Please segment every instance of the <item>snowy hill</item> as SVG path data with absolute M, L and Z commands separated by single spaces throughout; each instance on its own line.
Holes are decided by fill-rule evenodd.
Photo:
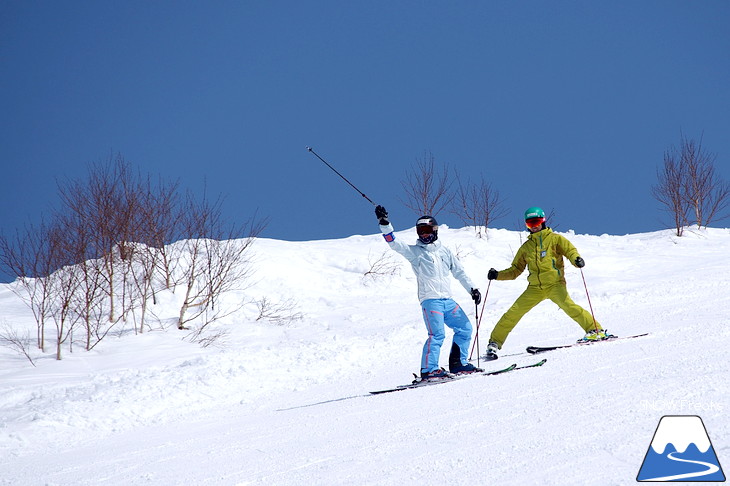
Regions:
M 252 303 L 216 326 L 229 332 L 216 345 L 205 348 L 181 339 L 186 333 L 170 327 L 137 335 L 125 328 L 89 352 L 76 350 L 57 362 L 52 354 L 34 356 L 36 367 L 12 350 L 0 347 L 0 484 L 25 485 L 241 484 L 316 485 L 498 484 L 502 485 L 633 484 L 662 415 L 700 415 L 722 464 L 730 465 L 729 371 L 726 349 L 730 336 L 730 229 L 688 230 L 681 239 L 669 231 L 623 236 L 566 234 L 587 262 L 584 273 L 596 317 L 608 331 L 620 335 L 649 332 L 647 337 L 550 352 L 545 366 L 491 377 L 471 377 L 443 385 L 372 397 L 367 392 L 408 382 L 418 367 L 425 333 L 410 267 L 375 234 L 328 241 L 290 242 L 262 239 L 255 243 L 255 272 L 248 290 L 228 298 L 268 298 L 284 315 L 280 323 L 259 319 Z M 548 300 L 525 316 L 506 342 L 499 361 L 481 365 L 493 369 L 537 360 L 523 351 L 527 345 L 568 344 L 583 335 L 581 329 Z M 526 234 L 490 229 L 489 239 L 475 238 L 473 229 L 441 228 L 440 240 L 460 257 L 471 277 L 486 294 L 488 268 L 506 269 Z M 494 324 L 526 286 L 526 274 L 515 281 L 491 283 L 480 332 L 482 351 Z M 6 285 L 0 285 L 0 324 L 36 333 L 31 314 Z M 568 266 L 568 289 L 576 302 L 588 308 L 581 272 Z M 451 290 L 473 320 L 474 304 L 455 280 Z M 176 308 L 158 304 L 156 315 L 174 318 Z M 365 275 L 377 261 L 385 265 L 384 275 Z M 413 228 L 397 233 L 402 239 L 415 240 Z

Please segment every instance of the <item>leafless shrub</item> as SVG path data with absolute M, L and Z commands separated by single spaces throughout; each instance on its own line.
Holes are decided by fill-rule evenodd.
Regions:
M 53 298 L 51 273 L 56 269 L 58 249 L 52 246 L 56 243 L 50 238 L 51 228 L 44 221 L 37 227 L 30 225 L 22 231 L 17 231 L 13 239 L 0 234 L 0 261 L 6 272 L 16 276 L 17 280 L 11 286 L 12 291 L 26 304 L 33 314 L 37 325 L 37 347 L 45 352 L 45 328 L 49 316 L 51 303 Z
M 64 220 L 71 232 L 84 236 L 83 244 L 78 247 L 78 262 L 93 259 L 101 260 L 93 271 L 100 275 L 100 289 L 106 297 L 105 309 L 108 314 L 108 322 L 112 325 L 125 317 L 133 307 L 134 295 L 131 282 L 134 263 L 136 243 L 145 240 L 144 228 L 148 223 L 149 212 L 144 210 L 145 204 L 149 204 L 148 190 L 142 178 L 120 154 L 104 163 L 91 164 L 87 178 L 58 183 L 62 206 L 56 217 Z M 87 274 L 95 279 L 99 276 Z
M 486 236 L 488 227 L 495 221 L 507 215 L 507 211 L 504 205 L 498 190 L 494 189 L 482 176 L 479 183 L 462 183 L 461 179 L 457 173 L 458 189 L 452 208 L 452 213 L 461 218 L 464 225 L 475 227 L 476 234 L 479 238 Z
M 676 149 L 673 148 L 665 152 L 663 167 L 657 171 L 658 183 L 652 187 L 652 194 L 663 206 L 673 219 L 673 224 L 677 236 L 682 236 L 684 228 L 687 224 L 689 217 L 689 208 L 686 200 L 684 196 L 684 188 L 686 177 L 686 167 L 682 164 Z
M 244 303 L 233 309 L 223 309 L 219 304 L 219 297 L 226 292 L 233 290 L 241 290 L 252 270 L 250 248 L 265 226 L 265 222 L 252 219 L 244 225 L 226 227 L 222 219 L 220 199 L 212 204 L 204 197 L 199 201 L 188 193 L 182 227 L 184 236 L 183 255 L 185 262 L 180 282 L 184 289 L 183 302 L 180 309 L 178 323 L 178 329 L 186 329 L 188 323 L 199 318 L 203 319 L 201 328 L 238 310 Z
M 280 326 L 289 324 L 294 321 L 301 320 L 305 317 L 301 312 L 296 311 L 296 303 L 292 301 L 280 302 L 272 302 L 266 296 L 255 302 L 258 309 L 259 314 L 255 321 L 265 320 Z
M 254 218 L 240 226 L 225 224 L 222 218 L 220 200 L 211 205 L 205 197 L 200 202 L 190 194 L 183 204 L 177 198 L 178 183 L 152 183 L 149 177 L 142 178 L 120 155 L 105 163 L 91 166 L 87 178 L 58 183 L 61 206 L 54 212 L 51 223 L 35 228 L 31 226 L 11 239 L 0 234 L 0 265 L 18 278 L 12 288 L 31 309 L 38 325 L 38 346 L 44 351 L 46 325 L 55 324 L 57 359 L 61 359 L 61 344 L 68 341 L 75 328 L 82 324 L 85 331 L 85 349 L 91 350 L 120 322 L 133 322 L 135 333 L 145 331 L 150 304 L 155 305 L 159 291 L 182 289 L 186 293 L 177 320 L 179 329 L 196 320 L 200 323 L 192 335 L 201 344 L 210 342 L 215 333 L 202 334 L 207 325 L 236 311 L 242 304 L 222 306 L 220 298 L 225 292 L 242 289 L 252 268 L 249 248 L 266 224 Z M 170 244 L 177 238 L 182 241 L 179 245 Z
M 139 198 L 141 202 L 139 209 L 142 222 L 136 240 L 140 242 L 134 245 L 133 259 L 130 263 L 130 292 L 136 302 L 132 309 L 139 310 L 139 315 L 133 311 L 135 322 L 135 332 L 144 332 L 147 313 L 150 303 L 155 305 L 157 293 L 165 289 L 174 289 L 175 283 L 173 279 L 178 261 L 170 253 L 168 242 L 172 241 L 179 231 L 182 213 L 179 209 L 177 196 L 178 182 L 168 184 L 161 182 L 154 188 L 148 178 L 144 185 L 139 186 Z
M 457 244 L 452 250 L 453 253 L 457 258 L 458 259 L 463 261 L 466 258 L 474 254 L 474 251 L 470 251 L 464 250 L 464 249 L 461 245 Z
M 56 360 L 62 360 L 62 345 L 68 340 L 80 318 L 75 306 L 77 293 L 80 288 L 83 277 L 83 273 L 80 267 L 74 263 L 77 248 L 73 245 L 73 241 L 69 239 L 65 228 L 58 228 L 50 237 L 53 245 L 61 249 L 59 253 L 62 257 L 57 269 L 50 275 L 53 292 L 53 296 L 49 314 L 56 328 Z
M 15 273 L 18 281 L 10 288 L 26 303 L 33 313 L 38 327 L 38 345 L 41 350 L 45 350 L 45 335 L 47 323 L 52 322 L 56 328 L 55 342 L 57 359 L 61 359 L 61 345 L 65 342 L 78 319 L 78 315 L 74 311 L 74 299 L 79 286 L 79 271 L 73 266 L 78 256 L 78 250 L 72 237 L 73 233 L 57 218 L 50 224 L 43 224 L 38 228 L 29 227 L 25 233 L 18 233 L 15 240 L 0 238 L 0 257 L 5 267 Z
M 184 338 L 199 345 L 204 348 L 213 347 L 223 348 L 226 344 L 226 339 L 230 333 L 226 329 L 218 328 L 214 330 L 206 327 L 205 329 L 197 329 Z
M 29 331 L 22 335 L 18 330 L 13 328 L 5 321 L 0 332 L 0 346 L 11 349 L 26 357 L 31 364 L 35 367 L 35 363 L 31 355 L 32 339 Z
M 701 139 L 697 142 L 682 137 L 680 149 L 681 163 L 686 171 L 686 178 L 684 192 L 690 209 L 694 214 L 695 222 L 699 228 L 706 227 L 715 219 L 723 219 L 728 216 L 720 214 L 730 205 L 730 184 L 719 177 L 715 168 L 716 155 L 704 150 Z
M 400 262 L 395 259 L 392 251 L 387 250 L 380 253 L 377 257 L 373 258 L 369 252 L 368 257 L 368 262 L 369 268 L 363 275 L 363 279 L 367 279 L 376 280 L 383 277 L 388 277 L 398 275 L 401 267 Z
M 665 152 L 663 166 L 657 172 L 658 183 L 652 187 L 652 194 L 672 217 L 672 221 L 677 236 L 682 236 L 685 227 L 693 221 L 699 228 L 706 227 L 714 221 L 727 218 L 728 214 L 724 213 L 730 204 L 730 183 L 721 179 L 715 169 L 716 156 L 704 150 L 701 140 L 697 142 L 686 138 L 682 134 L 679 148 L 672 147 Z
M 449 192 L 453 182 L 450 180 L 448 166 L 444 165 L 437 173 L 435 158 L 431 152 L 425 150 L 423 159 L 417 159 L 416 163 L 406 175 L 405 181 L 400 181 L 408 199 L 402 202 L 418 215 L 430 215 L 434 216 L 449 206 L 455 196 Z
M 86 328 L 86 348 L 91 349 L 121 320 L 125 321 L 131 316 L 135 322 L 135 332 L 142 332 L 148 302 L 160 285 L 155 286 L 154 273 L 160 266 L 160 254 L 164 254 L 166 241 L 172 240 L 175 229 L 175 192 L 178 184 L 159 184 L 155 188 L 148 177 L 144 179 L 120 154 L 106 162 L 91 165 L 87 178 L 58 183 L 62 206 L 55 216 L 68 230 L 68 240 L 74 242 L 76 263 L 80 264 L 82 272 L 79 296 L 76 300 L 76 313 L 81 316 Z M 99 317 L 106 313 L 106 324 Z M 137 309 L 142 309 L 138 320 L 136 313 Z

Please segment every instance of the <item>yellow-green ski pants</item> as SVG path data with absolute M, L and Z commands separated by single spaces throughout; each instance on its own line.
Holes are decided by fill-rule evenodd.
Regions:
M 505 314 L 500 318 L 490 336 L 490 341 L 496 342 L 501 349 L 508 335 L 525 314 L 545 299 L 549 299 L 559 306 L 566 314 L 578 323 L 585 332 L 597 329 L 602 329 L 589 312 L 574 302 L 568 294 L 566 284 L 560 283 L 544 288 L 531 285 L 525 290 Z

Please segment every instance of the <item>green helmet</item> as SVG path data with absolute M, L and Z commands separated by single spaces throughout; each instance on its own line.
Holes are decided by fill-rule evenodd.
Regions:
M 525 211 L 525 220 L 536 218 L 545 218 L 545 215 L 544 210 L 538 207 L 531 207 Z

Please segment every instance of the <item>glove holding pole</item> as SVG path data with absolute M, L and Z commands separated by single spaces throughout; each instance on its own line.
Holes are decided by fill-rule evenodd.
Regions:
M 381 226 L 387 226 L 389 223 L 387 210 L 382 206 L 378 205 L 375 209 L 375 214 L 378 219 Z

